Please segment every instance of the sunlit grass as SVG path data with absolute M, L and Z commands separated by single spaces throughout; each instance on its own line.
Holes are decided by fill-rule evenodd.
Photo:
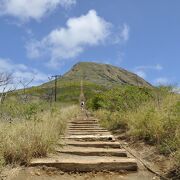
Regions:
M 180 150 L 180 95 L 176 94 L 170 92 L 165 89 L 160 89 L 158 90 L 152 91 L 152 96 L 147 95 L 151 98 L 144 97 L 137 97 L 136 99 L 137 95 L 129 94 L 127 93 L 132 93 L 134 91 L 125 91 L 126 98 L 122 97 L 118 98 L 124 94 L 120 92 L 112 93 L 112 92 L 104 94 L 96 101 L 94 105 L 98 105 L 100 107 L 95 113 L 101 120 L 102 125 L 110 130 L 119 130 L 126 133 L 126 135 L 136 140 L 143 140 L 147 143 L 157 146 L 159 152 L 166 155 L 170 155 L 174 157 L 174 164 L 180 168 L 180 160 L 179 162 L 180 153 L 179 148 Z M 113 107 L 112 109 L 108 109 L 108 107 Z M 133 106 L 133 102 L 137 106 Z M 141 100 L 138 102 L 138 98 Z M 111 96 L 110 98 L 107 96 Z M 135 97 L 135 99 L 132 98 Z
M 79 108 L 74 105 L 62 108 L 59 104 L 52 107 L 37 113 L 35 118 L 27 120 L 16 121 L 11 123 L 5 122 L 0 122 L 0 159 L 1 165 L 10 164 L 28 164 L 30 160 L 34 157 L 42 157 L 47 156 L 47 154 L 54 151 L 54 148 L 61 136 L 65 132 L 66 128 L 66 121 L 78 114 Z

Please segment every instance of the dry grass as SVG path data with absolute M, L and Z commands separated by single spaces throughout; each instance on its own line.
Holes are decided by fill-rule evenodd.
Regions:
M 71 106 L 63 108 L 58 107 L 54 107 L 50 109 L 40 113 L 38 113 L 35 120 L 25 120 L 10 124 L 8 123 L 0 123 L 0 162 L 2 164 L 28 164 L 30 160 L 34 157 L 39 157 L 46 156 L 50 152 L 54 152 L 54 147 L 62 134 L 63 134 L 66 128 L 66 121 L 71 118 L 77 114 L 79 110 L 77 106 Z
M 130 129 L 129 133 L 134 136 L 145 140 L 148 142 L 155 144 L 159 146 L 161 152 L 169 154 L 179 149 L 180 147 L 180 130 L 179 132 L 180 126 L 180 103 L 179 99 L 180 100 L 178 95 L 171 94 L 162 100 L 160 104 L 156 104 L 156 102 L 150 102 L 143 106 L 139 108 L 140 109 L 136 112 L 129 112 L 127 115 L 129 121 L 128 125 Z
M 105 110 L 99 110 L 95 113 L 101 120 L 102 125 L 111 130 L 120 129 L 130 136 L 135 139 L 140 139 L 146 142 L 151 144 L 156 145 L 160 152 L 166 155 L 170 155 L 174 157 L 175 163 L 177 167 L 180 167 L 180 108 L 180 96 L 172 93 L 170 93 L 159 101 L 155 100 L 150 101 L 143 104 L 136 110 L 130 110 L 126 112 L 117 112 L 119 111 L 112 112 Z

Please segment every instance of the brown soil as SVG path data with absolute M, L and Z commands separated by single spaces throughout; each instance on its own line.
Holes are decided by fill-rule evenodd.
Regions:
M 101 172 L 81 173 L 65 173 L 54 168 L 41 167 L 31 168 L 26 168 L 19 170 L 12 176 L 6 179 L 11 180 L 93 180 L 91 179 L 96 180 L 150 180 L 154 179 L 155 180 L 159 180 L 159 178 L 145 170 L 141 169 L 140 169 L 138 173 L 127 173 L 126 175 L 126 172 Z
M 133 140 L 129 138 L 126 137 L 128 137 L 125 133 L 115 132 L 114 131 L 114 136 L 122 142 L 124 148 L 128 151 L 136 158 L 140 160 L 146 166 L 151 170 L 156 173 L 166 178 L 168 173 L 170 172 L 170 170 L 173 166 L 173 161 L 171 157 L 165 156 L 159 153 L 159 152 L 156 146 L 150 145 L 146 143 L 143 141 L 137 140 Z

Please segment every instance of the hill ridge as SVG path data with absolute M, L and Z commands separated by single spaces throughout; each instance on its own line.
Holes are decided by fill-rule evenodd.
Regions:
M 101 85 L 125 85 L 123 84 L 131 85 L 142 86 L 151 87 L 152 85 L 148 82 L 134 73 L 131 72 L 123 68 L 114 66 L 113 65 L 100 63 L 94 62 L 88 62 L 82 61 L 84 62 L 79 62 L 73 65 L 71 69 L 62 76 L 62 79 L 67 81 L 71 80 L 74 81 L 84 80 Z

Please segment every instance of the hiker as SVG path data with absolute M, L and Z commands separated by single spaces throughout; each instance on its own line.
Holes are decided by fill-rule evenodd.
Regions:
M 85 105 L 84 101 L 81 101 L 81 108 L 83 111 L 84 107 L 84 103 Z

